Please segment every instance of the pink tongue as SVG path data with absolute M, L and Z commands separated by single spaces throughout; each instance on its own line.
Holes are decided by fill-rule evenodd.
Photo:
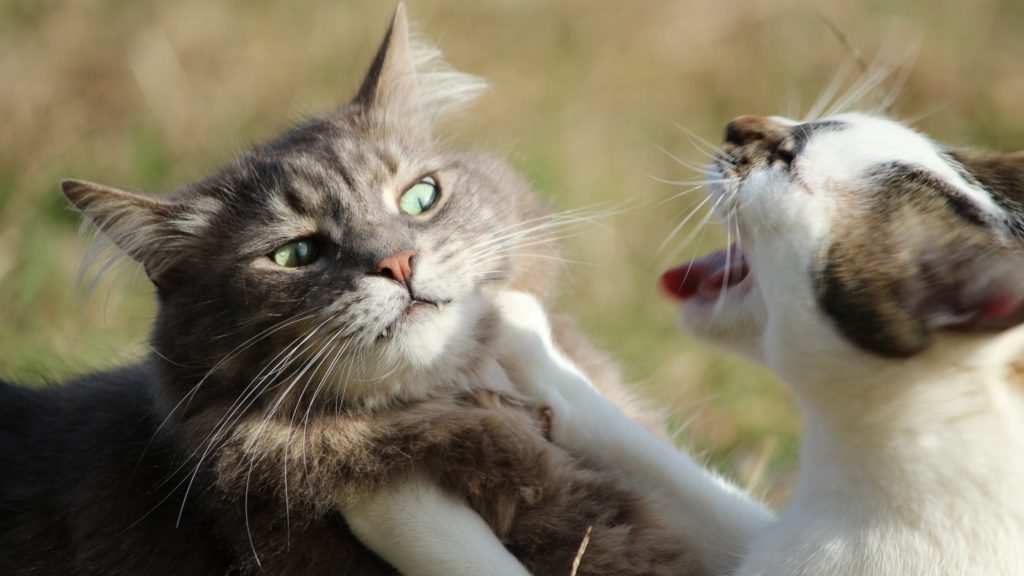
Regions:
M 740 282 L 748 275 L 749 271 L 742 253 L 734 244 L 726 250 L 722 250 L 682 264 L 663 273 L 660 280 L 660 285 L 671 296 L 681 300 L 686 300 L 698 294 L 718 294 L 726 285 L 731 286 Z

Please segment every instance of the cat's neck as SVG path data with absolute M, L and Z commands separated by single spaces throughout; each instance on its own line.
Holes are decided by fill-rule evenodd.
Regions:
M 1018 329 L 987 341 L 967 338 L 950 342 L 913 359 L 855 366 L 842 373 L 832 373 L 831 382 L 815 381 L 796 384 L 805 419 L 800 482 L 786 516 L 804 521 L 809 518 L 842 518 L 843 533 L 876 542 L 875 554 L 901 554 L 916 546 L 919 558 L 957 548 L 998 553 L 1003 538 L 1024 538 L 1024 499 L 1019 495 L 1024 482 L 1024 392 L 1015 361 L 1024 358 L 1024 330 Z M 993 558 L 993 567 L 1020 560 Z

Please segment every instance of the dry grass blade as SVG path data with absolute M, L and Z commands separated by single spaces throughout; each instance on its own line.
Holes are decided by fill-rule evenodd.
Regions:
M 592 526 L 588 526 L 587 530 L 582 540 L 578 550 L 574 558 L 571 571 L 569 576 L 576 576 L 590 540 L 592 530 Z

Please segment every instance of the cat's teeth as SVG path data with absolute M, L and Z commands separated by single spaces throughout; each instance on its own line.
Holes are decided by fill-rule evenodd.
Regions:
M 441 302 L 438 302 L 436 305 L 438 311 L 443 311 L 444 307 L 445 307 L 445 303 Z
M 381 334 L 382 339 L 383 338 L 386 338 L 388 335 L 388 329 L 384 329 Z

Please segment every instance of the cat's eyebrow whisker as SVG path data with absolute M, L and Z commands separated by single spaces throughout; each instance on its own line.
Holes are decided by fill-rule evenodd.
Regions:
M 843 83 L 848 79 L 850 74 L 853 70 L 855 63 L 849 59 L 843 61 L 839 68 L 830 81 L 818 96 L 813 105 L 803 117 L 803 122 L 808 122 L 816 120 L 820 118 L 823 111 L 833 102 Z
M 862 99 L 869 93 L 883 83 L 896 69 L 893 65 L 884 63 L 872 63 L 872 70 L 866 72 L 858 82 L 853 85 L 845 95 L 825 112 L 825 116 L 832 116 L 846 111 Z
M 912 63 L 903 65 L 897 67 L 899 74 L 895 78 L 889 91 L 876 108 L 876 113 L 887 114 L 891 112 L 892 107 L 901 94 L 912 72 Z M 911 60 L 916 59 L 916 49 L 910 57 Z

